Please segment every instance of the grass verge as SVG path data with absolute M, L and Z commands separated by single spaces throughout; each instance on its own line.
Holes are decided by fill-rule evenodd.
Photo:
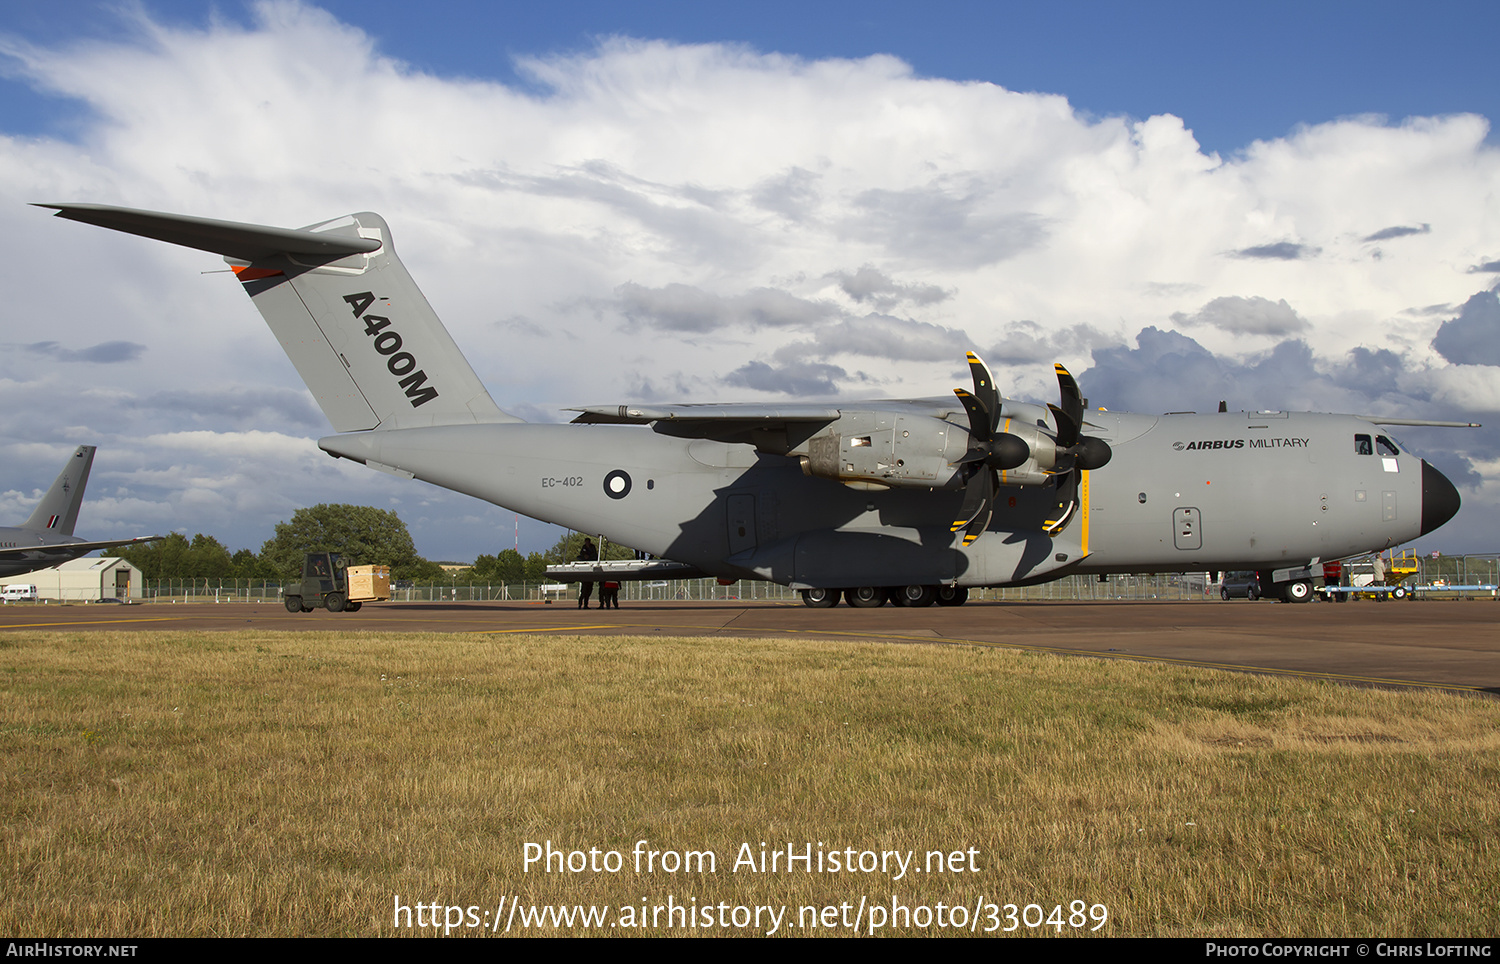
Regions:
M 726 908 L 784 908 L 779 934 L 866 932 L 883 907 L 886 933 L 963 933 L 1015 926 L 1020 934 L 1083 934 L 1072 901 L 1109 909 L 1099 935 L 1230 936 L 1474 936 L 1500 931 L 1500 704 L 1442 693 L 1379 691 L 1169 666 L 965 647 L 742 639 L 248 633 L 9 634 L 0 641 L 0 745 L 8 762 L 0 786 L 5 884 L 0 899 L 0 930 L 23 936 L 316 935 L 440 934 L 422 922 L 465 908 L 454 934 L 483 934 L 512 904 L 605 907 L 605 933 L 765 933 L 775 918 Z M 713 853 L 712 869 L 635 869 L 637 841 L 656 851 Z M 910 854 L 911 870 L 829 871 L 828 853 L 859 862 L 862 852 Z M 526 868 L 526 844 L 547 842 L 602 869 Z M 521 927 L 510 917 L 511 934 L 598 933 L 580 919 Z M 825 854 L 823 872 L 787 869 L 787 848 Z M 735 862 L 764 852 L 782 854 L 775 872 Z

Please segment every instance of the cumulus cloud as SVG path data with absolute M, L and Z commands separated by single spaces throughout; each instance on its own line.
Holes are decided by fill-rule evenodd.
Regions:
M 1249 259 L 1296 260 L 1316 256 L 1321 249 L 1301 244 L 1286 241 L 1248 247 L 1235 252 L 1236 257 Z
M 812 362 L 791 362 L 775 367 L 760 361 L 752 361 L 729 373 L 724 379 L 727 384 L 757 391 L 783 394 L 796 397 L 827 397 L 837 393 L 836 380 L 846 378 L 846 370 L 834 365 Z
M 1432 347 L 1447 360 L 1455 364 L 1500 366 L 1500 299 L 1494 290 L 1476 293 L 1465 303 L 1458 316 L 1443 323 L 1432 341 Z
M 832 357 L 840 354 L 885 359 L 892 362 L 930 362 L 949 363 L 962 358 L 972 343 L 964 332 L 920 321 L 873 313 L 860 317 L 847 317 L 818 327 L 810 341 L 793 342 L 777 350 L 774 355 L 779 359 Z
M 1050 328 L 1028 320 L 1009 323 L 1000 339 L 991 345 L 982 357 L 989 363 L 1032 366 L 1054 362 L 1060 358 L 1072 358 L 1090 353 L 1091 348 L 1114 341 L 1112 337 L 1088 325 L 1077 325 L 1066 328 Z
M 23 201 L 87 200 L 295 227 L 351 211 L 379 210 L 392 226 L 394 246 L 502 408 L 541 418 L 578 401 L 657 396 L 726 402 L 747 391 L 796 396 L 854 394 L 873 385 L 898 397 L 947 394 L 966 348 L 980 344 L 1005 385 L 1045 382 L 1050 361 L 1097 369 L 1087 394 L 1110 407 L 1207 407 L 1227 395 L 1253 406 L 1369 404 L 1443 406 L 1485 392 L 1478 329 L 1464 312 L 1447 322 L 1412 306 L 1464 305 L 1478 273 L 1499 273 L 1484 200 L 1500 192 L 1500 163 L 1483 117 L 1344 118 L 1220 155 L 1203 153 L 1190 133 L 1194 118 L 1084 116 L 1062 96 L 917 75 L 894 57 L 811 61 L 733 46 L 615 38 L 565 56 L 521 58 L 522 85 L 425 73 L 382 54 L 380 41 L 308 4 L 275 1 L 193 25 L 152 23 L 147 13 L 84 44 L 0 39 L 7 77 L 66 103 L 76 120 L 64 136 L 0 136 L 0 250 L 11 317 L 49 319 L 29 349 L 0 354 L 0 403 L 30 414 L 0 429 L 0 448 L 76 439 L 152 476 L 101 482 L 111 512 L 175 512 L 173 525 L 256 546 L 293 501 L 398 500 L 431 528 L 414 530 L 424 553 L 464 558 L 510 537 L 509 514 L 327 458 L 311 442 L 327 429 L 276 341 L 217 258 L 53 219 Z M 299 438 L 294 459 L 263 472 L 237 453 L 290 445 Z M 71 387 L 62 360 L 95 361 L 87 387 Z M 168 440 L 201 431 L 224 434 L 227 445 L 202 440 L 194 454 Z M 1267 354 L 1243 355 L 1246 334 L 1277 342 Z M 1392 243 L 1378 262 L 1367 246 L 1422 233 L 1421 244 Z M 498 527 L 489 533 L 450 520 L 473 515 Z
M 1194 314 L 1174 313 L 1170 318 L 1176 324 L 1190 326 L 1204 325 L 1235 334 L 1284 335 L 1301 331 L 1310 327 L 1307 321 L 1298 315 L 1283 298 L 1275 302 L 1262 297 L 1227 296 L 1211 300 Z
M 135 361 L 146 350 L 146 346 L 126 341 L 110 341 L 79 349 L 67 348 L 55 341 L 43 341 L 22 346 L 27 352 L 48 357 L 61 362 L 84 362 L 98 364 L 106 364 Z
M 686 332 L 708 332 L 727 327 L 735 327 L 752 330 L 763 327 L 809 327 L 836 311 L 832 306 L 801 299 L 778 289 L 758 288 L 739 296 L 721 297 L 688 285 L 672 284 L 652 290 L 632 283 L 617 288 L 618 305 L 624 316 L 632 322 L 661 329 Z
M 877 239 L 889 252 L 925 263 L 977 267 L 1005 260 L 1041 244 L 1045 238 L 1044 222 L 1035 212 L 1008 210 L 983 185 L 973 184 L 957 191 L 946 185 L 928 185 L 901 190 L 871 189 L 855 197 L 855 210 L 845 221 L 844 234 Z
M 1413 235 L 1430 233 L 1432 227 L 1427 222 L 1417 226 L 1394 226 L 1385 228 L 1366 236 L 1363 240 L 1367 242 L 1375 242 Z
M 857 303 L 869 305 L 880 311 L 889 311 L 906 301 L 917 306 L 933 305 L 946 299 L 951 295 L 940 286 L 898 282 L 873 266 L 867 265 L 854 272 L 837 272 L 832 276 L 838 280 L 840 289 Z

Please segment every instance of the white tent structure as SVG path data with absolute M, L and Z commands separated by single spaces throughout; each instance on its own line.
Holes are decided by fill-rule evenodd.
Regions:
M 138 601 L 142 596 L 142 579 L 140 571 L 123 558 L 111 557 L 75 559 L 58 566 L 0 580 L 0 585 L 15 583 L 36 585 L 38 599 L 77 602 L 92 602 L 107 598 Z

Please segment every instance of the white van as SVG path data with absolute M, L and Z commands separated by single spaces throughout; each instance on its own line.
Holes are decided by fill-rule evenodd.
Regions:
M 0 589 L 0 601 L 8 603 L 14 601 L 34 601 L 38 599 L 37 589 L 36 585 L 10 584 Z

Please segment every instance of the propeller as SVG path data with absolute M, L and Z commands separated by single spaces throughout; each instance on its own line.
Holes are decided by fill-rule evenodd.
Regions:
M 1001 430 L 1001 399 L 987 366 L 974 352 L 966 353 L 975 388 L 972 393 L 960 388 L 954 390 L 970 419 L 970 438 L 967 452 L 956 463 L 965 473 L 963 503 L 950 531 L 964 533 L 962 544 L 967 547 L 988 527 L 999 486 L 999 472 L 1017 468 L 1034 456 L 1030 445 L 1021 437 Z M 1056 476 L 1059 489 L 1072 469 L 1093 470 L 1105 466 L 1113 455 L 1109 446 L 1102 439 L 1081 435 L 1084 401 L 1075 379 L 1061 364 L 1054 366 L 1059 382 L 1061 406 L 1048 405 L 1057 427 L 1052 472 Z M 1054 534 L 1064 528 L 1073 514 L 1070 503 L 1056 520 L 1047 522 L 1047 530 Z
M 1018 436 L 1000 431 L 1001 400 L 988 367 L 974 352 L 968 352 L 967 357 L 974 385 L 973 394 L 957 387 L 954 391 L 970 417 L 970 436 L 968 450 L 957 463 L 966 474 L 964 485 L 965 493 L 958 517 L 952 524 L 951 532 L 964 531 L 963 546 L 971 544 L 988 525 L 999 486 L 998 471 L 1013 469 L 1025 463 L 1031 456 L 1030 446 Z
M 1075 379 L 1061 364 L 1054 364 L 1059 384 L 1062 407 L 1048 405 L 1057 426 L 1057 454 L 1059 458 L 1053 469 L 1054 473 L 1063 474 L 1075 468 L 1091 471 L 1103 467 L 1112 458 L 1112 449 L 1101 439 L 1081 435 L 1084 400 Z

